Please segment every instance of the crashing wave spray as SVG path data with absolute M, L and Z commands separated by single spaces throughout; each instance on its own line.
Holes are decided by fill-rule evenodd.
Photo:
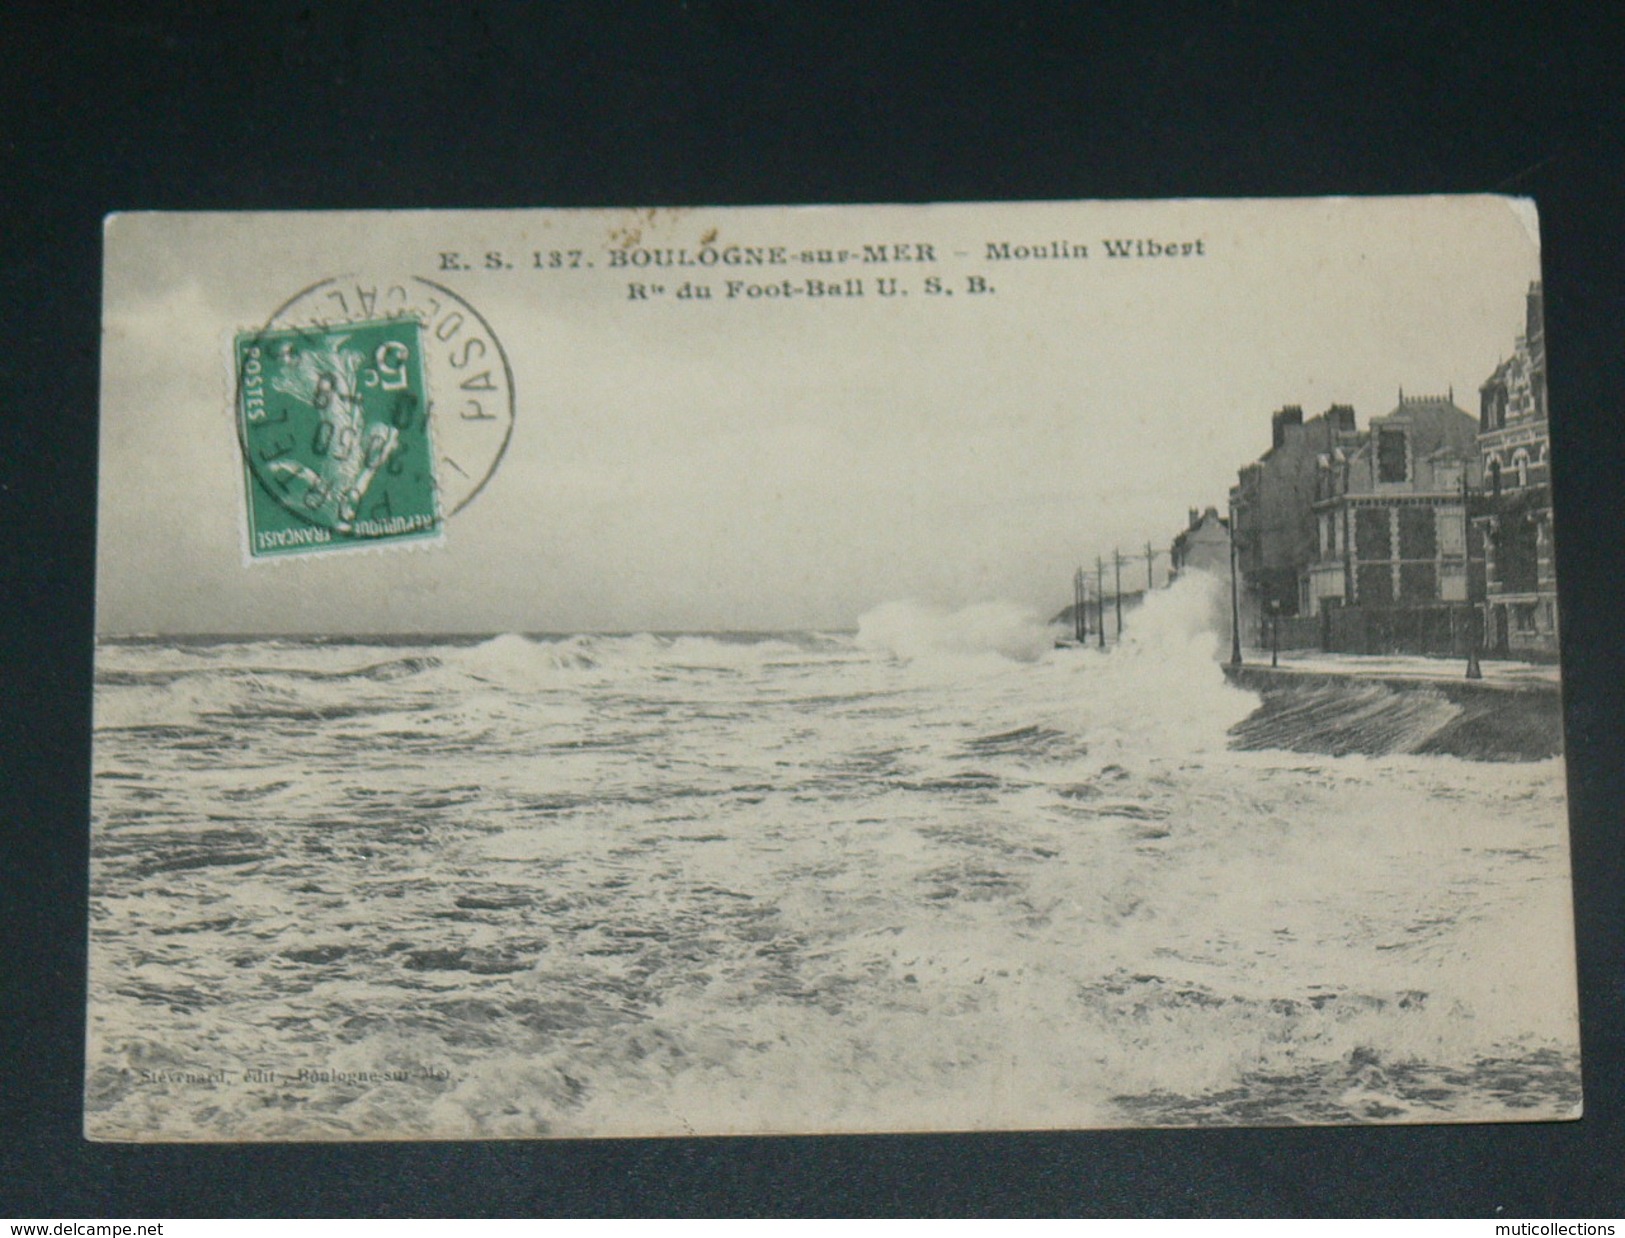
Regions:
M 905 601 L 887 603 L 864 614 L 859 621 L 858 640 L 860 647 L 907 661 L 992 656 L 1019 662 L 1037 662 L 1053 646 L 1053 632 L 1029 610 L 1007 602 L 981 603 L 954 610 Z
M 1190 571 L 1167 588 L 1150 593 L 1139 607 L 1127 615 L 1121 639 L 1103 650 L 1090 646 L 1056 652 L 1056 661 L 1069 669 L 1075 689 L 1074 724 L 1098 741 L 1105 739 L 1123 755 L 1208 751 L 1225 746 L 1227 731 L 1257 708 L 1258 698 L 1227 683 L 1220 662 L 1225 634 L 1223 583 L 1206 573 Z

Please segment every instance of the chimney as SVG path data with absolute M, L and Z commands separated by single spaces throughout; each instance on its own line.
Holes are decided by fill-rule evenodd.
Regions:
M 1532 347 L 1543 336 L 1543 293 L 1541 281 L 1532 281 L 1529 288 L 1526 305 L 1526 323 L 1525 338 Z
M 1272 449 L 1279 449 L 1286 439 L 1286 426 L 1302 427 L 1303 422 L 1303 413 L 1300 405 L 1289 405 L 1272 414 Z
M 1195 529 L 1198 525 L 1199 521 L 1198 510 L 1193 507 L 1188 509 L 1188 529 Z
M 1327 421 L 1333 430 L 1339 433 L 1353 433 L 1355 429 L 1355 411 L 1352 405 L 1342 404 L 1333 404 L 1328 409 L 1325 415 Z

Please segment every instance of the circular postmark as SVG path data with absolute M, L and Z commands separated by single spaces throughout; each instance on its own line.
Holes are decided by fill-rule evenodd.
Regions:
M 514 428 L 514 383 L 506 352 L 484 316 L 453 290 L 421 276 L 383 278 L 351 274 L 321 280 L 301 290 L 273 311 L 263 327 L 237 337 L 238 432 L 250 481 L 251 548 L 257 555 L 359 540 L 430 536 L 479 495 L 502 461 Z

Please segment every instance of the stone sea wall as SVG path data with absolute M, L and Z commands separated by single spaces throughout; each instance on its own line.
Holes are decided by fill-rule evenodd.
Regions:
M 1478 761 L 1536 761 L 1559 755 L 1563 750 L 1561 694 L 1556 683 L 1507 685 L 1457 679 L 1427 679 L 1319 673 L 1251 666 L 1225 669 L 1232 682 L 1261 696 L 1259 708 L 1229 731 L 1232 747 L 1247 750 L 1278 749 L 1335 755 L 1407 753 L 1447 755 Z

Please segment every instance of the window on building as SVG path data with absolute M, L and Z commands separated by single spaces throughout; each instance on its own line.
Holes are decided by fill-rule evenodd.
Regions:
M 1437 554 L 1437 538 L 1434 513 L 1432 507 L 1401 507 L 1398 514 L 1399 536 L 1399 558 L 1406 560 L 1433 560 Z
M 1499 582 L 1503 591 L 1509 593 L 1532 593 L 1536 591 L 1538 563 L 1536 524 L 1525 515 L 1503 519 L 1496 540 L 1496 554 Z
M 1529 456 L 1527 450 L 1519 449 L 1513 455 L 1513 466 L 1517 475 L 1517 484 L 1520 488 L 1527 487 L 1529 474 Z
M 1392 543 L 1389 513 L 1386 508 L 1363 507 L 1356 510 L 1355 531 L 1355 543 L 1358 559 L 1366 561 L 1387 560 L 1392 558 Z
M 1405 482 L 1408 478 L 1407 439 L 1405 430 L 1385 429 L 1378 430 L 1378 481 L 1385 483 Z

